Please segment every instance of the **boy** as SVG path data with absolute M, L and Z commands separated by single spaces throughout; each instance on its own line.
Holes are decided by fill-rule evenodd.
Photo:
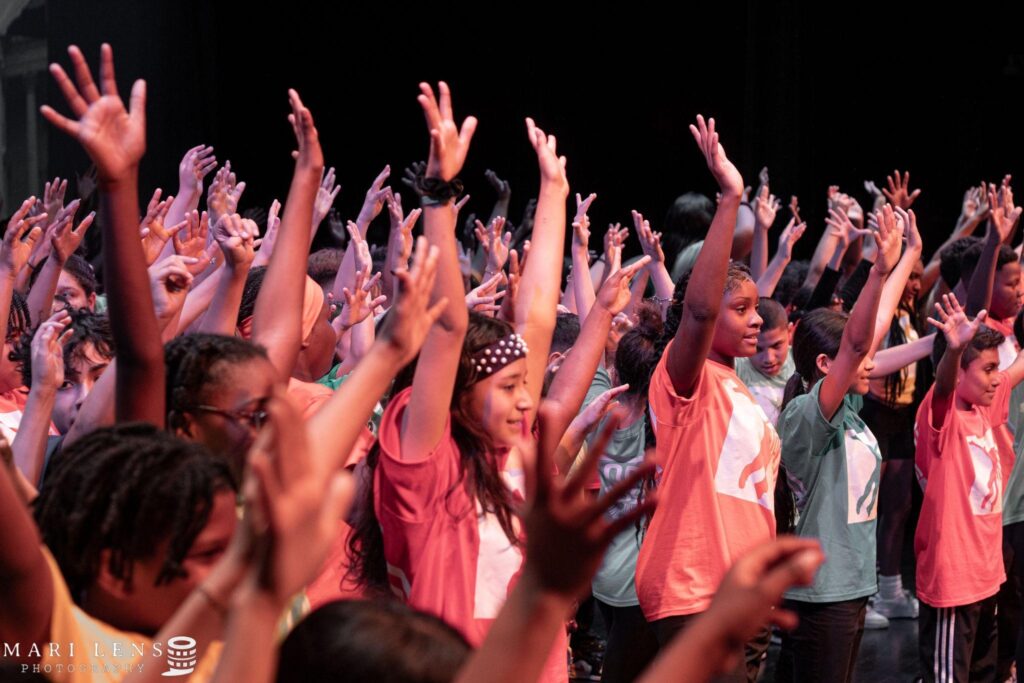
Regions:
M 994 430 L 1007 421 L 1010 391 L 1024 376 L 1024 361 L 1020 356 L 1004 371 L 999 371 L 999 346 L 1005 341 L 1002 334 L 982 325 L 985 313 L 970 321 L 955 296 L 945 296 L 944 307 L 937 307 L 941 321 L 929 319 L 942 333 L 935 341 L 936 377 L 917 414 L 916 466 L 925 497 L 915 537 L 918 596 L 921 604 L 919 650 L 925 681 L 994 680 L 997 653 L 995 610 L 998 588 L 1005 579 L 1002 554 L 1002 471 Z
M 780 413 L 785 386 L 795 369 L 790 352 L 790 327 L 785 309 L 779 302 L 762 296 L 758 301 L 757 310 L 763 321 L 758 337 L 755 355 L 749 358 L 737 358 L 735 366 L 736 373 L 746 386 L 771 423 L 776 425 Z

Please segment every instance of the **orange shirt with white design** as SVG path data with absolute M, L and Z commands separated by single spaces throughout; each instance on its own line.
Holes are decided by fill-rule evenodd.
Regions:
M 780 460 L 780 441 L 776 431 L 732 368 L 707 359 L 690 398 L 676 395 L 666 365 L 668 354 L 666 350 L 653 374 L 648 397 L 657 439 L 657 457 L 663 469 L 658 486 L 659 504 L 645 536 L 637 561 L 636 580 L 638 599 L 648 621 L 705 611 L 724 574 L 742 553 L 775 535 L 774 491 Z

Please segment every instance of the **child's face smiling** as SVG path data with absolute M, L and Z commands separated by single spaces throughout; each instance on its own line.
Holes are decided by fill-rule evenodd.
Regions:
M 739 357 L 752 357 L 757 351 L 759 334 L 763 320 L 757 312 L 758 292 L 755 284 L 752 280 L 746 279 L 736 284 L 734 288 L 725 293 L 719 312 L 712 344 L 712 356 L 724 360 Z
M 968 406 L 975 405 L 986 407 L 992 404 L 996 390 L 1000 383 L 998 349 L 990 348 L 982 351 L 971 361 L 966 368 L 960 368 L 956 393 L 957 398 Z

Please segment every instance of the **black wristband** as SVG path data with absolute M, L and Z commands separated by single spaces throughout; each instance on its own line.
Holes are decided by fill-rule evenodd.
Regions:
M 462 181 L 457 178 L 447 182 L 440 178 L 417 175 L 415 183 L 417 190 L 422 196 L 436 201 L 442 203 L 459 196 L 463 191 L 464 187 Z

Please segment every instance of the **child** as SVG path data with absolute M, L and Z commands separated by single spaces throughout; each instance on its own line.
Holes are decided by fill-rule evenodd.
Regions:
M 760 296 L 757 309 L 763 321 L 758 337 L 756 353 L 749 358 L 736 358 L 736 373 L 746 386 L 771 423 L 776 425 L 780 412 L 786 383 L 795 370 L 790 348 L 790 337 L 791 331 L 785 308 L 775 300 Z
M 762 320 L 756 310 L 758 298 L 756 286 L 745 267 L 729 263 L 733 229 L 743 189 L 743 178 L 719 145 L 714 123 L 699 116 L 691 131 L 721 189 L 721 200 L 685 290 L 685 301 L 674 301 L 668 317 L 679 315 L 679 326 L 652 376 L 649 398 L 657 444 L 656 458 L 664 469 L 658 486 L 662 504 L 652 517 L 637 560 L 636 585 L 640 605 L 661 646 L 709 606 L 714 591 L 733 562 L 744 551 L 775 536 L 774 492 L 779 460 L 779 440 L 775 430 L 733 370 L 734 358 L 754 355 Z M 744 680 L 744 674 L 739 666 L 730 679 Z M 750 652 L 751 661 L 760 659 L 760 652 Z
M 982 310 L 972 322 L 952 294 L 936 305 L 939 318 L 927 320 L 943 333 L 935 342 L 936 378 L 918 411 L 916 465 L 925 497 L 914 541 L 917 564 L 916 586 L 921 605 L 919 654 L 926 681 L 995 680 L 996 650 L 995 597 L 1005 577 L 1002 555 L 1002 477 L 999 454 L 992 430 L 1007 420 L 1009 392 L 1024 376 L 1024 361 L 1019 358 L 1004 371 L 999 371 L 999 348 L 1005 339 L 997 332 L 981 325 L 988 313 Z
M 879 213 L 878 254 L 849 320 L 841 313 L 820 307 L 802 317 L 793 342 L 797 369 L 787 386 L 786 403 L 779 420 L 783 460 L 800 514 L 795 532 L 800 536 L 820 538 L 827 560 L 812 585 L 788 591 L 786 607 L 801 616 L 798 627 L 784 636 L 779 668 L 779 681 L 850 681 L 862 633 L 868 597 L 876 591 L 875 564 L 875 533 L 881 460 L 876 439 L 858 415 L 873 365 L 870 355 L 876 318 L 884 282 L 899 260 L 901 228 L 890 208 Z

